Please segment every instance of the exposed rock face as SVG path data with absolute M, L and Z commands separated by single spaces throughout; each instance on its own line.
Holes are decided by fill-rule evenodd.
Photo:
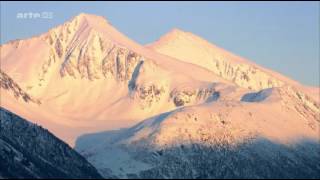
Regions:
M 137 65 L 142 59 L 142 57 L 124 48 L 118 47 L 114 45 L 107 44 L 103 44 L 103 46 L 106 46 L 104 50 L 99 43 L 89 40 L 88 44 L 87 44 L 82 47 L 78 47 L 70 53 L 72 53 L 65 60 L 62 67 L 61 72 L 62 76 L 68 75 L 76 77 L 86 78 L 92 80 L 102 78 L 113 78 L 121 82 L 128 82 L 132 76 L 132 74 Z M 102 39 L 96 41 L 102 42 Z
M 92 80 L 103 78 L 113 78 L 121 82 L 127 82 L 131 79 L 132 74 L 138 63 L 144 59 L 142 56 L 134 52 L 123 46 L 116 44 L 109 39 L 105 38 L 103 34 L 91 26 L 89 21 L 84 17 L 80 16 L 66 23 L 59 27 L 52 30 L 46 35 L 42 37 L 54 51 L 51 56 L 56 56 L 61 63 L 60 72 L 61 76 L 69 75 L 75 78 L 84 78 Z
M 193 87 L 178 87 L 171 90 L 170 91 L 170 87 L 160 83 L 159 84 L 153 83 L 139 84 L 130 86 L 130 83 L 128 88 L 133 87 L 132 92 L 134 93 L 130 96 L 134 99 L 139 99 L 140 103 L 142 109 L 150 108 L 161 100 L 165 100 L 168 102 L 173 103 L 177 107 L 183 106 L 194 105 L 206 102 L 217 101 L 220 96 L 220 92 L 216 90 L 213 85 L 202 87 L 197 88 Z
M 226 79 L 230 80 L 241 87 L 242 87 L 254 90 L 258 90 L 268 88 L 276 87 L 280 87 L 285 84 L 281 81 L 271 76 L 266 73 L 255 67 L 244 64 L 237 64 L 231 63 L 226 60 L 222 60 L 214 59 L 213 62 L 214 65 L 212 69 L 215 73 Z
M 33 99 L 32 97 L 23 90 L 21 89 L 19 85 L 12 80 L 9 76 L 0 70 L 0 88 L 2 88 L 8 91 L 13 94 L 15 98 L 19 99 L 21 98 L 26 102 L 31 102 L 40 104 L 40 101 L 38 100 Z
M 5 178 L 91 178 L 101 178 L 101 177 L 94 167 L 90 164 L 80 155 L 66 144 L 57 138 L 45 129 L 30 123 L 18 116 L 2 108 L 1 107 L 0 112 L 1 119 L 0 122 L 0 174 Z
M 170 98 L 172 98 L 172 100 L 177 107 L 181 106 L 185 106 L 189 104 L 195 104 L 198 102 L 203 102 L 206 100 L 211 100 L 211 101 L 219 99 L 220 93 L 213 88 L 215 87 L 205 87 L 207 88 L 191 89 L 174 89 L 170 94 Z
M 156 103 L 160 101 L 160 99 L 165 97 L 166 90 L 165 87 L 161 86 L 158 86 L 154 84 L 143 84 L 135 86 L 133 98 L 139 99 L 141 108 L 144 109 L 149 108 Z

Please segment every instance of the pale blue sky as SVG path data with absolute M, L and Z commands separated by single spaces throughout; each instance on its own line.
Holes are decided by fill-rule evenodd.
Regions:
M 97 14 L 105 17 L 119 30 L 138 43 L 146 44 L 156 40 L 161 36 L 175 27 L 188 31 L 200 36 L 217 45 L 234 53 L 249 59 L 263 66 L 273 69 L 305 84 L 319 86 L 319 53 L 320 49 L 319 30 L 319 2 L 1 2 L 1 44 L 14 39 L 25 38 L 42 33 L 53 27 L 62 23 L 81 12 Z M 16 15 L 20 12 L 24 13 L 31 12 L 35 13 L 48 12 L 53 12 L 53 19 L 17 19 Z

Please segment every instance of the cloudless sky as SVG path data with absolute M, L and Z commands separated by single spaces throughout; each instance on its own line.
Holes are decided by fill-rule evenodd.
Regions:
M 40 34 L 66 21 L 82 12 L 104 16 L 120 31 L 137 42 L 143 44 L 151 43 L 175 27 L 198 35 L 223 48 L 257 63 L 286 75 L 305 84 L 319 86 L 319 60 L 320 42 L 319 31 L 320 6 L 319 2 L 5 2 L 1 1 L 1 44 L 16 39 L 21 39 Z M 53 19 L 17 19 L 17 13 L 31 13 L 53 12 Z

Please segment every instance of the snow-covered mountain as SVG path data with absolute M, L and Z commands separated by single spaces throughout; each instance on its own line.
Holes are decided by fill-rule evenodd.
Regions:
M 153 44 L 143 46 L 131 40 L 114 28 L 109 21 L 99 16 L 87 14 L 81 14 L 45 33 L 25 40 L 17 40 L 1 45 L 1 100 L 1 106 L 24 118 L 41 125 L 72 146 L 77 138 L 76 149 L 93 164 L 104 177 L 167 178 L 262 177 L 319 177 L 319 133 L 320 129 L 319 107 L 319 88 L 307 87 L 278 73 L 260 66 L 224 50 L 195 35 L 175 29 Z
M 100 130 L 111 129 L 133 125 L 145 118 L 174 109 L 183 104 L 198 104 L 210 98 L 214 92 L 213 87 L 217 84 L 231 84 L 227 81 L 202 67 L 174 59 L 154 52 L 132 41 L 116 30 L 108 21 L 101 17 L 87 14 L 80 14 L 64 24 L 52 29 L 47 33 L 25 40 L 17 40 L 1 46 L 1 69 L 19 84 L 26 92 L 40 101 L 41 105 L 31 107 L 28 103 L 12 101 L 7 97 L 1 102 L 2 106 L 22 116 L 42 124 L 67 142 L 72 144 L 77 136 L 85 132 L 95 132 Z M 66 127 L 68 127 L 68 134 L 66 134 Z M 45 118 L 46 122 L 40 122 Z M 185 96 L 193 96 L 189 98 Z
M 101 178 L 101 176 L 94 167 L 90 164 L 80 155 L 71 148 L 65 143 L 57 138 L 45 129 L 29 122 L 18 116 L 0 107 L 0 176 L 4 178 L 91 178 Z

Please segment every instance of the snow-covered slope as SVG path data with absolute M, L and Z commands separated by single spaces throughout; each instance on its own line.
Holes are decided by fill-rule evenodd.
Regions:
M 80 155 L 63 142 L 46 130 L 34 124 L 30 123 L 18 116 L 0 107 L 0 173 L 2 177 L 7 178 L 91 178 L 101 178 L 101 177 L 95 168 L 90 164 Z
M 320 167 L 318 162 L 320 158 L 319 153 L 320 148 L 319 125 L 319 104 L 300 93 L 289 87 L 269 89 L 244 95 L 241 101 L 217 101 L 196 106 L 186 107 L 165 113 L 146 120 L 128 129 L 85 135 L 79 138 L 75 148 L 85 157 L 103 174 L 112 174 L 121 178 L 250 178 L 314 178 L 319 177 Z

